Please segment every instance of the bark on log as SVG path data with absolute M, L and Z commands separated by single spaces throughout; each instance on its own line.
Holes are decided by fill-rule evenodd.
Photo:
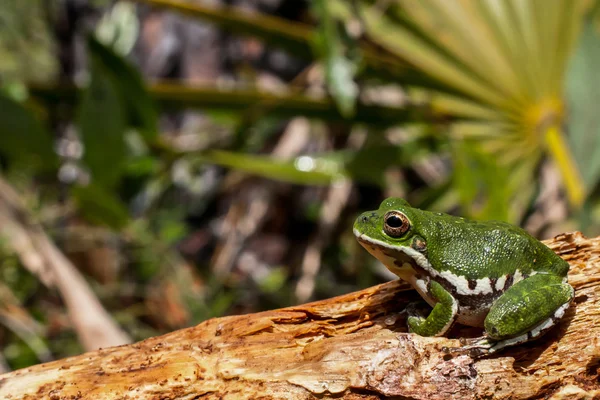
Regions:
M 577 233 L 562 235 L 546 243 L 571 264 L 569 280 L 576 289 L 575 301 L 559 325 L 541 339 L 503 351 L 491 357 L 475 360 L 466 355 L 449 357 L 440 351 L 443 346 L 459 346 L 457 337 L 478 335 L 482 331 L 472 328 L 456 327 L 448 338 L 426 338 L 406 333 L 403 309 L 407 302 L 416 299 L 416 293 L 399 280 L 339 297 L 299 306 L 247 315 L 211 319 L 197 326 L 146 340 L 140 343 L 105 349 L 62 360 L 35 366 L 0 376 L 0 399 L 7 399 L 254 399 L 319 399 L 331 397 L 347 399 L 407 398 L 412 399 L 583 399 L 600 398 L 600 238 L 588 239 Z

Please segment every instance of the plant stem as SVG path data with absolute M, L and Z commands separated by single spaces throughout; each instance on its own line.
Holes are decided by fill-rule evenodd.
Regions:
M 544 136 L 547 148 L 549 152 L 552 156 L 563 178 L 564 183 L 569 200 L 572 206 L 579 207 L 582 205 L 585 198 L 585 187 L 577 166 L 561 129 L 559 123 L 553 123 L 546 127 Z

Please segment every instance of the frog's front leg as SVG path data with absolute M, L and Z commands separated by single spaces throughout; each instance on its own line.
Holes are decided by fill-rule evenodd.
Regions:
M 522 343 L 536 338 L 540 336 L 557 323 L 564 314 L 574 296 L 574 290 L 562 277 L 544 273 L 538 273 L 519 282 L 507 290 L 492 306 L 484 322 L 487 337 L 462 349 L 471 351 L 471 354 L 478 356 L 493 353 L 505 347 Z
M 437 302 L 428 316 L 425 318 L 418 316 L 409 316 L 407 321 L 410 331 L 418 334 L 422 336 L 441 336 L 450 329 L 457 317 L 458 309 L 458 304 L 455 298 L 436 281 L 430 281 L 428 285 L 428 290 L 430 294 Z

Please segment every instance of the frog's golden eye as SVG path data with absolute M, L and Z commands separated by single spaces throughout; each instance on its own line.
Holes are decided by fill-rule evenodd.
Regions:
M 401 237 L 403 235 L 410 229 L 410 222 L 406 216 L 402 213 L 397 211 L 390 211 L 385 214 L 384 219 L 384 224 L 383 228 L 385 233 L 389 236 L 395 238 Z

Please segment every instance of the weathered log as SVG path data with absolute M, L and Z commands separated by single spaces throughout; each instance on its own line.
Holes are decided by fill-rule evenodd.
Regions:
M 259 399 L 312 399 L 332 397 L 348 399 L 404 398 L 417 399 L 526 399 L 550 398 L 581 399 L 600 398 L 600 238 L 588 239 L 577 233 L 562 235 L 546 243 L 571 264 L 569 280 L 576 289 L 575 301 L 559 325 L 541 339 L 508 349 L 489 357 L 475 360 L 466 355 L 449 356 L 441 351 L 443 346 L 458 347 L 458 337 L 479 335 L 481 330 L 457 326 L 447 338 L 426 338 L 406 333 L 405 317 L 402 311 L 407 303 L 417 298 L 414 291 L 398 280 L 339 297 L 294 307 L 247 315 L 211 319 L 197 326 L 133 344 L 110 348 L 20 370 L 0 376 L 0 399 L 7 399 Z

